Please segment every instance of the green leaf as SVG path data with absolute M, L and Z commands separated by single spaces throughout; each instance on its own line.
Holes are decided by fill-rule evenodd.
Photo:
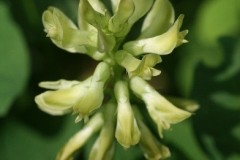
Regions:
M 175 146 L 181 150 L 189 159 L 196 159 L 197 156 L 197 159 L 206 160 L 208 159 L 201 149 L 194 135 L 193 129 L 190 123 L 190 121 L 184 121 L 172 127 L 172 130 L 165 133 L 164 141 L 165 140 L 166 140 L 170 142 Z M 171 151 L 171 148 L 169 148 L 172 153 L 174 151 Z
M 64 145 L 71 136 L 80 128 L 79 125 L 74 124 L 74 119 L 70 118 L 65 122 L 60 133 L 49 137 L 38 132 L 19 122 L 19 120 L 9 118 L 4 127 L 1 127 L 0 138 L 1 143 L 0 147 L 0 151 L 1 159 L 10 160 L 24 159 L 41 160 L 53 160 L 59 151 Z
M 240 10 L 239 12 L 240 5 L 239 1 L 235 0 L 213 0 L 211 1 L 205 1 L 201 7 L 196 18 L 196 22 L 194 30 L 196 41 L 198 41 L 203 48 L 201 49 L 202 53 L 202 59 L 205 64 L 210 67 L 216 67 L 220 65 L 224 59 L 223 54 L 220 47 L 218 43 L 219 38 L 226 36 L 234 36 L 238 33 L 239 29 L 239 18 Z M 228 20 L 224 23 L 225 18 Z
M 186 97 L 190 96 L 192 89 L 192 88 L 194 84 L 194 78 L 195 70 L 200 60 L 199 55 L 195 53 L 194 54 L 194 50 L 188 47 L 187 49 L 188 49 L 186 53 L 183 56 L 180 61 L 177 68 L 176 75 L 176 76 L 178 80 L 176 83 L 177 83 L 181 93 L 183 95 Z M 191 52 L 192 50 L 193 52 Z
M 240 62 L 239 64 L 240 56 L 240 42 L 239 40 L 237 44 L 236 42 L 236 47 L 234 49 L 233 54 L 231 58 L 231 64 L 221 73 L 217 76 L 217 80 L 222 81 L 229 79 L 236 75 L 236 74 L 240 72 Z
M 217 104 L 220 106 L 222 106 L 226 107 L 230 109 L 240 110 L 240 93 L 239 95 L 231 94 L 233 93 L 221 92 L 217 92 L 211 95 L 211 99 Z
M 10 14 L 6 5 L 2 2 L 0 2 L 0 23 L 1 21 L 0 30 L 0 117 L 5 115 L 12 103 L 15 99 L 22 91 L 27 80 L 29 72 L 29 62 L 26 45 L 24 40 L 18 27 L 11 19 Z
M 218 38 L 224 36 L 228 36 L 235 35 L 239 30 L 239 22 L 240 4 L 238 0 L 213 0 L 209 1 L 204 1 L 204 2 L 199 11 L 198 14 L 196 26 L 196 30 L 197 38 L 204 44 L 209 45 L 207 46 L 216 44 Z
M 203 143 L 205 144 L 206 148 L 211 154 L 211 155 L 213 158 L 214 159 L 220 160 L 224 160 L 223 157 L 223 156 L 219 150 L 218 149 L 216 145 L 216 139 L 215 141 L 214 137 L 207 135 L 203 135 Z

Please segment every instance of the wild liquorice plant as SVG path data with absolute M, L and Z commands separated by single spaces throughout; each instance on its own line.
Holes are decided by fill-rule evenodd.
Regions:
M 147 82 L 151 77 L 160 75 L 160 71 L 152 67 L 161 62 L 161 55 L 166 55 L 171 53 L 175 47 L 187 42 L 184 38 L 188 30 L 180 31 L 184 15 L 180 15 L 175 21 L 174 9 L 168 0 L 111 0 L 112 10 L 110 11 L 105 7 L 104 3 L 99 0 L 80 0 L 78 14 L 78 25 L 76 25 L 57 8 L 49 7 L 43 14 L 42 19 L 46 34 L 55 45 L 69 52 L 86 54 L 99 62 L 92 76 L 82 81 L 75 80 L 71 81 L 61 79 L 61 80 L 53 82 L 40 82 L 40 87 L 52 90 L 36 96 L 35 100 L 40 109 L 52 115 L 61 115 L 69 113 L 76 115 L 76 123 L 84 120 L 85 126 L 70 139 L 59 153 L 56 160 L 68 160 L 74 158 L 74 153 L 83 146 L 92 135 L 100 130 L 100 134 L 92 148 L 89 157 L 90 160 L 105 160 L 112 159 L 114 152 L 114 142 L 115 140 L 126 149 L 134 145 L 138 144 L 142 150 L 146 159 L 157 160 L 166 158 L 170 156 L 170 150 L 157 139 L 150 130 L 144 121 L 141 109 L 133 99 L 137 96 L 145 105 L 148 113 L 157 127 L 160 138 L 163 138 L 163 130 L 169 129 L 171 125 L 179 122 L 191 116 L 191 113 L 182 109 L 178 108 L 159 93 Z M 124 43 L 125 39 L 135 22 L 141 18 L 145 15 L 140 34 L 136 40 L 130 41 Z

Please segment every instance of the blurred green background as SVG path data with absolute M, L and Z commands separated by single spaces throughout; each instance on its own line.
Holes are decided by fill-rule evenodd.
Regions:
M 240 160 L 240 0 L 171 0 L 177 16 L 181 13 L 186 14 L 182 29 L 189 29 L 188 43 L 176 49 L 172 54 L 163 57 L 163 62 L 157 66 L 163 73 L 152 81 L 159 91 L 166 94 L 196 100 L 200 105 L 200 109 L 189 119 L 179 124 L 173 126 L 171 130 L 165 132 L 163 142 L 170 148 L 172 155 L 170 160 Z M 58 151 L 71 136 L 80 129 L 82 124 L 74 124 L 74 116 L 68 115 L 60 117 L 54 117 L 40 111 L 34 102 L 34 97 L 43 91 L 37 86 L 40 81 L 64 79 L 82 79 L 91 73 L 96 62 L 84 55 L 68 53 L 56 47 L 45 35 L 41 21 L 41 13 L 49 6 L 55 6 L 59 8 L 76 22 L 77 16 L 78 0 L 0 0 L 0 160 L 52 160 Z M 145 159 L 137 146 L 127 151 L 118 146 L 116 150 L 115 160 L 138 160 Z M 90 145 L 79 153 L 79 159 L 85 159 Z

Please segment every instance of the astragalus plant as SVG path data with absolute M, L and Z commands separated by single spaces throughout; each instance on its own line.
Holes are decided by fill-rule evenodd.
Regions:
M 174 10 L 171 4 L 168 0 L 111 0 L 112 10 L 108 10 L 102 1 L 98 0 L 80 0 L 78 12 L 78 20 L 77 25 L 73 22 L 57 8 L 50 7 L 44 12 L 42 17 L 44 28 L 47 35 L 55 45 L 69 52 L 85 54 L 99 62 L 92 75 L 86 79 L 82 80 L 62 80 L 51 82 L 48 81 L 40 83 L 40 87 L 51 90 L 36 96 L 35 100 L 41 110 L 55 116 L 71 113 L 70 114 L 76 115 L 76 123 L 83 120 L 84 127 L 69 140 L 57 156 L 56 160 L 66 160 L 73 159 L 76 151 L 83 147 L 84 145 L 93 134 L 99 133 L 99 136 L 92 147 L 89 157 L 90 160 L 105 160 L 112 159 L 114 152 L 114 141 L 117 141 L 123 148 L 127 149 L 135 145 L 139 145 L 146 159 L 155 160 L 164 159 L 170 156 L 170 152 L 168 148 L 160 142 L 163 137 L 164 130 L 170 129 L 171 125 L 178 123 L 191 116 L 191 113 L 177 107 L 153 88 L 148 82 L 152 77 L 160 75 L 160 70 L 154 68 L 156 64 L 161 63 L 161 56 L 169 54 L 177 47 L 187 42 L 184 38 L 188 31 L 186 30 L 180 31 L 183 20 L 183 14 L 175 18 Z M 144 17 L 139 35 L 135 40 L 127 41 L 126 37 L 135 23 Z M 146 123 L 142 114 L 146 110 L 158 129 L 159 138 L 155 137 Z M 141 102 L 147 108 L 143 110 L 139 106 Z

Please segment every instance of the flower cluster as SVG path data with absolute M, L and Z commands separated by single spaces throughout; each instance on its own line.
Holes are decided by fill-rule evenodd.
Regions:
M 175 47 L 187 42 L 184 38 L 188 31 L 180 31 L 184 15 L 180 15 L 175 21 L 174 11 L 171 4 L 168 0 L 111 0 L 112 10 L 110 11 L 105 7 L 104 3 L 99 0 L 80 0 L 78 14 L 78 25 L 75 25 L 66 15 L 56 8 L 50 7 L 44 12 L 42 18 L 45 30 L 48 36 L 55 45 L 69 52 L 86 54 L 99 62 L 92 76 L 82 81 L 75 81 L 61 80 L 53 82 L 41 82 L 39 86 L 51 90 L 36 96 L 35 100 L 40 109 L 52 115 L 62 115 L 68 113 L 72 113 L 76 115 L 76 123 L 84 119 L 85 124 L 83 128 L 71 138 L 57 156 L 57 160 L 65 160 L 72 159 L 76 150 L 82 147 L 92 135 L 99 131 L 100 133 L 98 138 L 93 146 L 89 156 L 89 160 L 94 160 L 111 159 L 114 152 L 114 139 L 126 149 L 137 144 L 141 147 L 145 157 L 152 160 L 157 160 L 166 158 L 170 156 L 168 148 L 159 142 L 159 141 L 152 133 L 145 123 L 138 103 L 134 102 L 133 96 L 141 99 L 154 123 L 156 124 L 160 137 L 163 138 L 163 131 L 169 129 L 171 124 L 175 124 L 191 116 L 191 113 L 182 109 L 178 108 L 159 93 L 146 81 L 160 74 L 160 71 L 154 68 L 155 65 L 161 62 L 161 55 L 170 54 Z M 140 34 L 136 40 L 127 42 L 125 39 L 135 22 L 145 16 Z

